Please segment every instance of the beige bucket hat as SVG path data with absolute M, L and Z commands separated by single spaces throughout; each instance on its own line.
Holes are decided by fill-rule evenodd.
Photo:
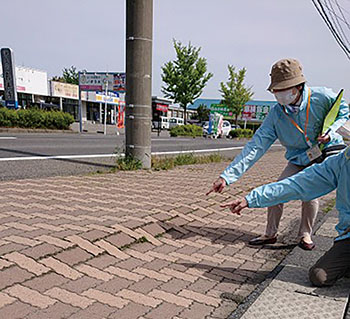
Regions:
M 272 67 L 270 75 L 271 79 L 271 82 L 267 90 L 271 91 L 276 90 L 286 89 L 307 82 L 302 72 L 302 67 L 299 61 L 295 59 L 291 58 L 285 58 L 287 59 L 282 59 L 276 62 Z

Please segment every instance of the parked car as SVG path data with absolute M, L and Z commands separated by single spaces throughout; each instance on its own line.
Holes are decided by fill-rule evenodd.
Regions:
M 240 125 L 231 124 L 231 130 L 233 130 L 241 128 Z
M 236 128 L 235 124 L 234 126 L 233 124 L 234 128 L 231 125 L 229 121 L 225 120 L 223 122 L 222 130 L 222 134 L 219 136 L 214 136 L 217 137 L 228 137 L 231 130 Z M 208 136 L 209 123 L 207 120 L 203 125 L 203 136 Z
M 165 130 L 169 129 L 169 118 L 162 116 L 160 116 L 160 118 L 157 122 L 157 120 L 152 121 L 152 128 L 157 129 L 158 129 L 159 126 L 159 124 L 161 129 L 167 129 Z
M 183 118 L 171 117 L 169 120 L 169 129 L 171 129 L 173 127 L 180 125 L 184 125 L 184 120 Z

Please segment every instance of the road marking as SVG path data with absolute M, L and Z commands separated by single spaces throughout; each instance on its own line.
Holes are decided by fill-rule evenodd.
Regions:
M 103 154 L 81 155 L 68 155 L 46 156 L 40 156 L 22 157 L 0 158 L 0 162 L 9 161 L 18 161 L 39 160 L 63 159 L 71 159 L 94 158 L 105 158 L 112 157 L 125 156 L 124 152 L 120 154 L 115 154 Z M 193 150 L 179 151 L 157 152 L 152 152 L 152 155 L 169 155 L 182 154 L 195 153 L 193 154 L 204 153 L 219 152 L 235 150 L 239 150 L 244 148 L 244 146 L 237 146 L 239 147 L 219 148 L 215 149 Z M 271 147 L 280 147 L 283 145 L 275 144 Z
M 17 139 L 17 137 L 0 137 L 1 140 L 10 140 Z
M 151 140 L 156 142 L 161 141 L 175 141 L 173 140 L 178 141 L 189 141 L 189 142 L 193 141 L 193 138 L 189 138 L 185 139 L 184 137 L 184 139 L 178 138 L 176 140 L 173 138 L 158 138 L 160 139 L 156 138 L 157 139 L 153 138 Z

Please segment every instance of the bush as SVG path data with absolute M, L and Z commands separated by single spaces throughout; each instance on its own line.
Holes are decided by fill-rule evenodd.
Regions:
M 69 129 L 69 127 L 74 121 L 73 115 L 59 111 L 46 111 L 35 108 L 27 109 L 14 110 L 10 110 L 6 108 L 0 108 L 0 127 L 14 127 L 27 128 L 58 129 L 63 129 L 61 130 Z
M 247 123 L 246 124 L 246 129 L 250 129 L 254 132 L 261 126 L 262 122 L 260 123 L 253 122 L 249 122 Z M 244 121 L 239 121 L 239 125 L 242 127 L 244 127 Z
M 0 108 L 0 126 L 10 127 L 14 127 L 17 125 L 18 121 L 18 114 L 14 111 L 10 110 L 6 108 Z
M 253 135 L 253 130 L 249 129 L 242 129 L 238 128 L 240 129 L 231 130 L 229 133 L 229 136 L 232 138 L 251 138 Z
M 203 131 L 202 128 L 196 125 L 181 125 L 171 128 L 170 132 L 170 136 L 174 137 L 181 136 L 187 136 L 196 137 L 201 136 L 203 135 Z
M 134 157 L 129 155 L 130 156 L 120 157 L 118 158 L 116 164 L 116 169 L 118 170 L 125 171 L 138 170 L 142 168 L 142 162 L 138 159 Z
M 197 164 L 204 164 L 223 161 L 225 159 L 219 154 L 212 154 L 204 156 L 196 156 L 192 153 L 188 154 L 180 154 L 175 157 L 168 157 L 162 158 L 156 157 L 152 157 L 152 169 L 157 170 L 165 170 L 172 169 L 177 166 Z

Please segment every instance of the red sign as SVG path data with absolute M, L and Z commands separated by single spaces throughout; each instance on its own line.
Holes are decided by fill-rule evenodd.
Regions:
M 156 103 L 156 110 L 164 112 L 168 112 L 168 107 L 170 106 L 166 104 Z
M 121 129 L 122 128 L 124 128 L 124 124 L 125 116 L 124 107 L 120 105 L 118 105 L 118 114 L 117 123 L 117 127 Z
M 246 111 L 242 112 L 242 119 L 249 120 L 253 119 L 252 118 L 252 112 L 244 112 Z

